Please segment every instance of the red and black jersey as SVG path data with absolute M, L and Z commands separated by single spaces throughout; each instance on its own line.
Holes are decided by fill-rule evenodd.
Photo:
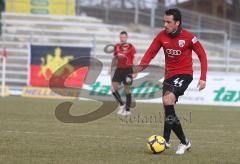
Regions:
M 168 79 L 173 76 L 177 74 L 193 74 L 193 70 L 192 65 L 193 65 L 192 58 L 192 50 L 197 54 L 201 64 L 201 75 L 200 79 L 202 80 L 206 80 L 207 66 L 207 59 L 206 54 L 201 44 L 196 37 L 191 33 L 186 30 L 182 29 L 179 35 L 173 38 L 170 37 L 165 30 L 161 31 L 155 38 L 142 59 L 140 64 L 145 66 L 149 65 L 150 61 L 154 58 L 162 46 L 164 51 L 165 57 L 165 66 L 166 72 L 165 79 Z
M 136 49 L 135 48 L 132 44 L 128 43 L 119 43 L 115 45 L 115 47 L 114 56 L 117 57 L 118 60 L 117 65 L 118 68 L 127 68 L 132 66 L 133 65 L 133 61 L 136 53 Z M 123 57 L 121 56 L 120 58 L 120 54 L 121 54 L 125 55 Z

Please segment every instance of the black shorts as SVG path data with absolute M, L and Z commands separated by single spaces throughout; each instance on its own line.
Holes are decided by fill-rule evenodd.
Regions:
M 176 97 L 176 103 L 178 100 L 179 96 L 185 95 L 184 94 L 185 90 L 186 90 L 193 79 L 192 75 L 188 74 L 178 74 L 168 79 L 164 80 L 163 85 L 163 95 L 168 91 L 173 92 Z
M 122 83 L 123 81 L 123 84 L 127 85 L 131 85 L 133 80 L 132 75 L 133 72 L 132 67 L 127 67 L 129 68 L 118 68 L 116 69 L 112 79 L 112 82 L 117 82 Z

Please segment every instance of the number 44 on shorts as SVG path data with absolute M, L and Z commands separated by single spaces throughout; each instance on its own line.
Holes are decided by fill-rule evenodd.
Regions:
M 177 87 L 181 87 L 184 80 L 180 80 L 180 78 L 176 78 L 174 81 L 174 86 Z

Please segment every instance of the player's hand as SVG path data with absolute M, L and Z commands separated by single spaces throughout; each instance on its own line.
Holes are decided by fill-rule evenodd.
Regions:
M 133 74 L 136 74 L 142 71 L 143 69 L 143 67 L 141 66 L 134 66 L 133 69 Z
M 197 87 L 198 87 L 199 91 L 205 88 L 206 86 L 206 81 L 202 80 L 199 80 Z

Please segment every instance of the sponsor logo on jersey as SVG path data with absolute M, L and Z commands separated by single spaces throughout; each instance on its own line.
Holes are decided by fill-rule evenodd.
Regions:
M 169 55 L 181 55 L 181 51 L 179 50 L 170 49 L 166 49 L 166 53 Z

